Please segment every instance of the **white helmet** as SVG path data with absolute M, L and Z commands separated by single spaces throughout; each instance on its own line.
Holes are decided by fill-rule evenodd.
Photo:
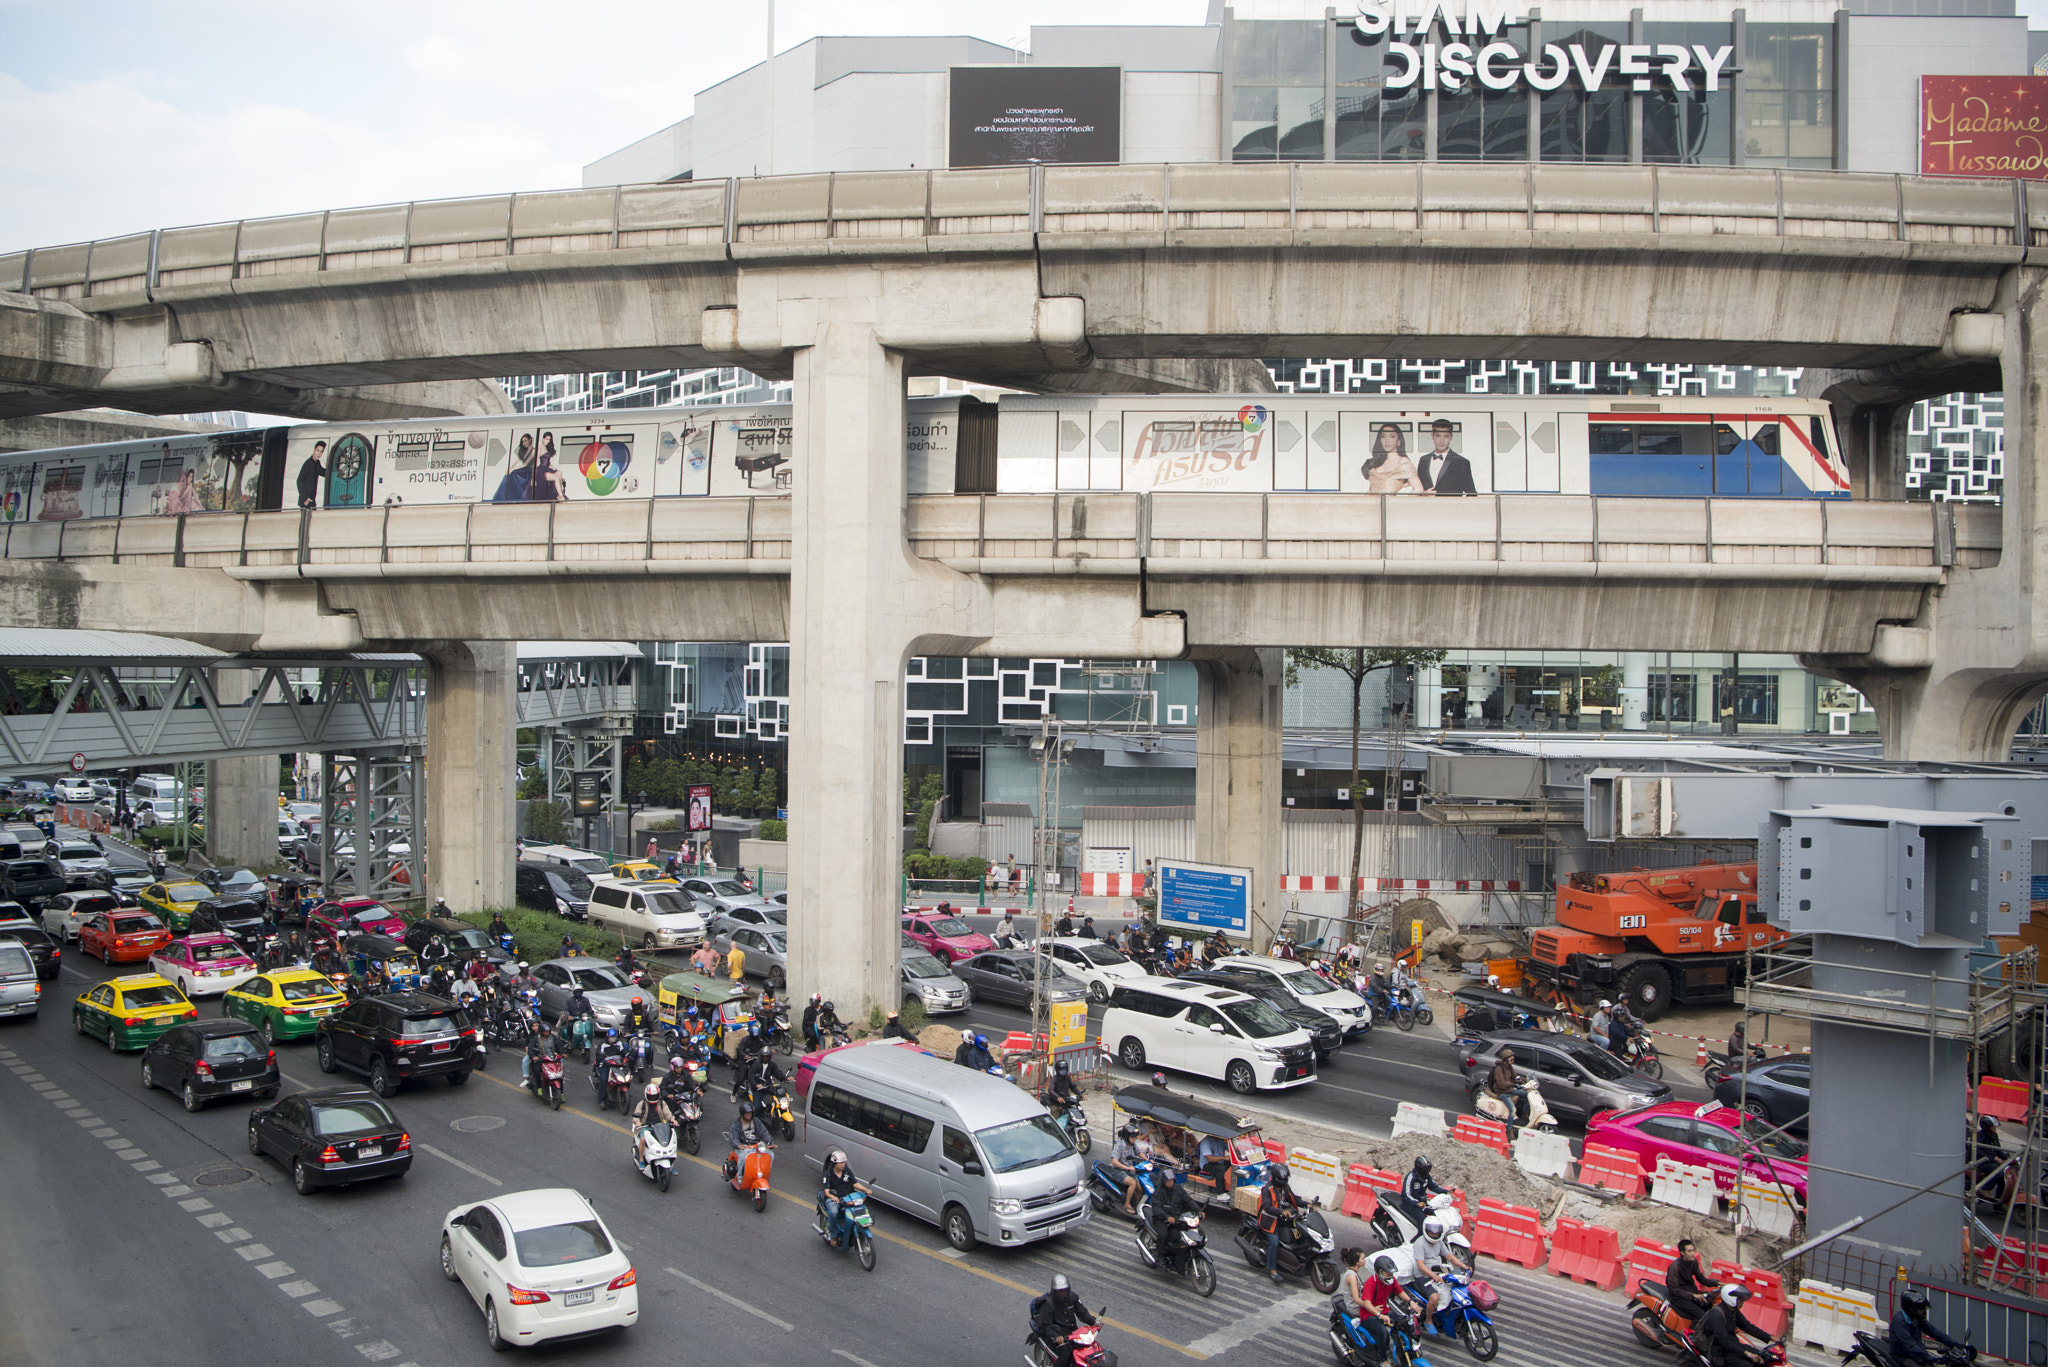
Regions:
M 1498 974 L 1489 974 L 1487 977 L 1487 984 L 1489 987 L 1497 990 L 1501 988 L 1501 982 Z
M 1613 1004 L 1611 1000 L 1607 999 L 1601 999 L 1598 1003 L 1598 1009 L 1604 1010 L 1608 1010 L 1612 1009 Z
M 1431 1215 L 1424 1220 L 1423 1227 L 1423 1232 L 1428 1239 L 1437 1240 L 1443 1237 L 1445 1230 L 1445 1224 L 1441 1217 L 1436 1215 Z

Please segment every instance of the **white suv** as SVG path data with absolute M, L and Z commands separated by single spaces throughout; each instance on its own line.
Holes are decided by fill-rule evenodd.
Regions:
M 1300 963 L 1263 956 L 1228 956 L 1216 962 L 1212 970 L 1242 977 L 1255 977 L 1285 989 L 1305 1004 L 1333 1018 L 1349 1038 L 1364 1032 L 1371 1026 L 1371 1010 L 1362 996 L 1330 983 Z
M 628 880 L 594 879 L 587 907 L 588 925 L 613 929 L 628 944 L 650 950 L 700 945 L 707 935 L 704 915 L 679 888 L 668 884 L 644 884 Z
M 1091 1001 L 1098 1003 L 1107 1001 L 1114 987 L 1121 981 L 1147 977 L 1143 968 L 1109 944 L 1088 937 L 1058 937 L 1045 940 L 1048 952 L 1061 971 L 1086 983 Z
M 1127 1069 L 1167 1068 L 1223 1080 L 1238 1094 L 1295 1087 L 1316 1080 L 1313 1039 L 1264 1002 L 1243 993 L 1207 984 L 1148 976 L 1116 983 L 1102 1022 L 1101 1039 Z

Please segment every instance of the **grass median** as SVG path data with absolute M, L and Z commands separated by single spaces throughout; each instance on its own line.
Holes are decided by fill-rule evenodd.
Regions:
M 519 958 L 532 964 L 563 957 L 562 938 L 565 932 L 580 946 L 583 954 L 609 960 L 616 956 L 622 945 L 621 937 L 609 931 L 598 929 L 551 914 L 520 907 L 510 907 L 496 910 L 513 933 Z M 487 931 L 494 911 L 484 911 L 459 918 Z

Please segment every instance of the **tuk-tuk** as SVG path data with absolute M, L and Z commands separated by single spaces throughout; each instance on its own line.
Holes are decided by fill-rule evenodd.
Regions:
M 380 969 L 385 991 L 413 991 L 420 985 L 420 969 L 416 953 L 401 942 L 390 937 L 371 933 L 362 933 L 348 937 L 345 951 L 350 975 L 358 984 L 368 985 L 370 967 L 374 964 Z
M 308 912 L 321 900 L 317 883 L 290 877 L 281 877 L 272 880 L 269 886 L 268 901 L 276 920 L 283 925 L 303 925 Z
M 666 975 L 657 986 L 657 1012 L 664 1025 L 680 1030 L 684 1007 L 694 1004 L 705 1027 L 705 1039 L 715 1054 L 730 1062 L 736 1054 L 738 1041 L 746 1032 L 746 1024 L 752 1015 L 754 994 L 743 982 L 688 972 Z
M 1256 1123 L 1183 1095 L 1144 1084 L 1122 1088 L 1113 1097 L 1114 1110 L 1151 1129 L 1154 1138 L 1188 1174 L 1186 1189 L 1191 1196 L 1214 1208 L 1230 1208 L 1237 1187 L 1258 1187 L 1263 1185 L 1270 1159 Z M 1205 1161 L 1198 1154 L 1204 1139 L 1220 1140 L 1225 1147 L 1224 1155 Z M 1126 1122 L 1118 1117 L 1115 1128 Z
M 1474 986 L 1463 988 L 1452 994 L 1456 1016 L 1455 1035 L 1484 1035 L 1511 1029 L 1534 1029 L 1560 1033 L 1567 1029 L 1567 1013 L 1561 1009 L 1491 988 Z

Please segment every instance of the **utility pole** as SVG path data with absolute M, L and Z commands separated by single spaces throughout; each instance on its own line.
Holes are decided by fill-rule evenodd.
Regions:
M 1037 823 L 1035 828 L 1034 859 L 1038 893 L 1033 951 L 1033 977 L 1031 1007 L 1031 1028 L 1034 1055 L 1039 1057 L 1041 1082 L 1050 1075 L 1051 1063 L 1049 1004 L 1045 994 L 1045 978 L 1050 969 L 1050 958 L 1045 948 L 1050 915 L 1046 906 L 1047 870 L 1058 868 L 1060 837 L 1059 817 L 1061 769 L 1067 744 L 1060 739 L 1060 726 L 1057 718 L 1042 716 L 1041 731 L 1034 747 L 1038 752 L 1040 764 Z M 1036 1045 L 1039 1039 L 1046 1040 L 1042 1054 Z

